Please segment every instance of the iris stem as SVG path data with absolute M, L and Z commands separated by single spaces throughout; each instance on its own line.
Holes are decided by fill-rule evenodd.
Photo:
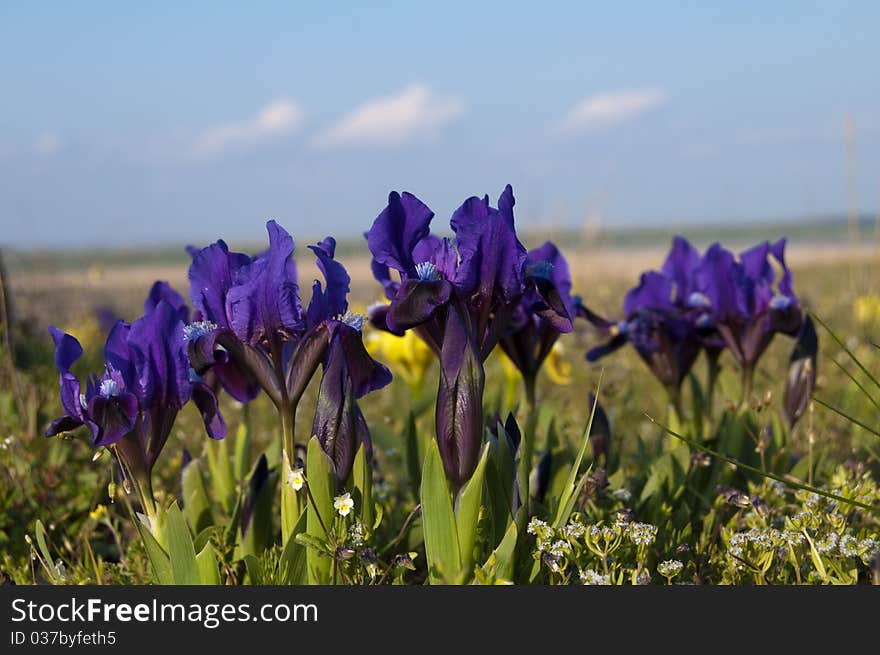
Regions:
M 707 354 L 707 379 L 706 402 L 705 412 L 711 422 L 714 416 L 714 394 L 720 370 L 720 366 L 718 360 L 719 358 L 717 354 Z
M 526 422 L 520 446 L 521 454 L 517 474 L 522 505 L 517 514 L 517 529 L 520 534 L 525 534 L 526 526 L 531 513 L 530 506 L 531 495 L 530 490 L 530 484 L 531 462 L 533 457 L 535 436 L 537 424 L 537 412 L 534 394 L 529 394 L 528 389 L 530 385 L 526 381 L 527 395 Z M 534 389 L 534 377 L 530 388 Z
M 741 406 L 746 407 L 751 399 L 754 375 L 754 367 L 750 364 L 743 364 L 741 381 L 742 391 Z

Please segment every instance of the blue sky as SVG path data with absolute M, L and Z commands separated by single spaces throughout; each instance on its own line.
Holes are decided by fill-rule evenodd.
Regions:
M 855 127 L 858 206 L 872 214 L 880 203 L 880 89 L 878 81 L 880 2 L 834 2 L 310 3 L 39 3 L 2 1 L 0 10 L 0 243 L 23 248 L 261 239 L 264 221 L 274 217 L 300 238 L 355 234 L 367 228 L 393 189 L 412 191 L 433 208 L 442 224 L 466 196 L 487 193 L 495 198 L 507 181 L 514 185 L 519 226 L 671 224 L 726 220 L 750 220 L 847 210 L 844 120 L 851 115 Z

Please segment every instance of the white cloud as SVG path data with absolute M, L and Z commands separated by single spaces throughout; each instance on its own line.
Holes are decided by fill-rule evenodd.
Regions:
M 427 132 L 432 132 L 462 116 L 464 112 L 464 103 L 460 98 L 438 96 L 425 84 L 415 82 L 396 94 L 370 100 L 357 107 L 336 124 L 326 129 L 315 138 L 315 145 L 326 147 L 356 145 L 397 146 L 405 144 Z
M 218 154 L 230 147 L 253 145 L 270 140 L 274 137 L 286 135 L 301 126 L 304 118 L 304 111 L 296 101 L 288 98 L 282 98 L 272 102 L 264 107 L 250 120 L 229 123 L 205 132 L 195 145 L 195 154 L 208 156 Z
M 50 131 L 45 131 L 38 136 L 34 142 L 33 149 L 36 154 L 43 156 L 50 156 L 56 154 L 61 148 L 63 144 L 60 137 L 57 133 Z
M 561 120 L 559 130 L 563 132 L 570 132 L 608 127 L 634 118 L 664 104 L 666 100 L 666 93 L 660 89 L 645 88 L 639 89 L 599 93 L 586 98 L 573 107 Z

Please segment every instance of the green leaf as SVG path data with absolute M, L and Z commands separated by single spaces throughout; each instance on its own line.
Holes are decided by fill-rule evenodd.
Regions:
M 518 535 L 516 524 L 512 521 L 507 529 L 503 538 L 496 549 L 492 552 L 485 564 L 481 567 L 484 575 L 493 580 L 497 580 L 512 581 L 514 573 L 515 555 Z
M 816 570 L 819 574 L 823 582 L 828 583 L 828 574 L 821 556 L 815 546 L 813 541 L 806 530 L 802 530 L 810 546 L 810 553 L 812 562 Z
M 278 476 L 277 469 L 269 470 L 264 454 L 258 461 L 250 475 L 242 512 L 242 528 L 240 544 L 241 553 L 259 556 L 269 545 L 272 539 L 272 508 Z
M 166 511 L 165 529 L 168 542 L 171 567 L 174 584 L 195 585 L 199 583 L 199 575 L 195 552 L 191 534 L 181 511 L 175 500 Z
M 286 545 L 291 537 L 294 533 L 294 528 L 298 523 L 300 518 L 304 515 L 301 494 L 305 494 L 305 491 L 297 492 L 292 486 L 289 481 L 289 477 L 291 472 L 291 466 L 287 454 L 283 452 L 282 459 L 281 496 L 281 511 L 282 545 Z
M 577 487 L 582 487 L 584 479 L 578 485 L 577 480 L 580 467 L 583 461 L 589 442 L 589 436 L 595 414 L 601 387 L 601 373 L 594 396 L 594 400 L 586 427 L 583 433 L 581 447 L 569 473 L 566 484 L 560 497 L 558 508 L 552 524 L 554 528 L 561 528 L 567 521 L 576 498 Z
M 199 460 L 194 458 L 183 470 L 182 477 L 183 510 L 187 521 L 194 533 L 198 533 L 211 526 L 214 522 L 209 499 L 206 490 Z
M 501 440 L 492 439 L 489 443 L 489 459 L 486 471 L 486 486 L 488 493 L 488 500 L 491 534 L 491 544 L 496 545 L 500 542 L 513 518 L 512 514 L 513 472 L 514 463 L 507 448 L 506 453 L 501 450 Z
M 306 534 L 325 541 L 329 538 L 326 531 L 331 529 L 334 512 L 333 503 L 335 484 L 332 462 L 323 450 L 318 439 L 312 436 L 307 445 L 307 483 L 314 505 L 310 501 L 307 508 L 307 521 Z M 307 570 L 310 584 L 331 584 L 331 559 L 310 548 L 307 552 Z
M 461 565 L 460 569 L 462 578 L 460 582 L 464 583 L 471 574 L 474 566 L 474 553 L 483 494 L 483 490 L 488 453 L 488 444 L 486 444 L 474 473 L 471 478 L 465 485 L 458 496 L 455 521 L 457 526 Z
M 196 560 L 200 584 L 205 585 L 220 585 L 220 578 L 218 564 L 212 545 L 208 542 L 196 556 Z
M 370 464 L 367 460 L 366 455 L 365 446 L 361 444 L 356 454 L 352 471 L 352 478 L 353 486 L 360 496 L 360 502 L 361 520 L 364 526 L 369 527 L 373 525 L 372 476 L 372 470 Z
M 157 583 L 161 585 L 171 585 L 175 583 L 169 556 L 146 526 L 142 525 L 140 521 L 135 521 L 136 527 L 143 543 L 155 577 L 154 578 Z
M 307 513 L 302 513 L 292 531 L 284 548 L 279 559 L 277 579 L 286 585 L 302 585 L 307 583 L 306 552 L 306 547 L 297 541 L 296 536 L 302 534 L 306 527 Z
M 46 533 L 44 525 L 41 520 L 37 519 L 35 526 L 35 537 L 40 554 L 48 566 L 52 566 L 53 562 L 46 540 Z
M 205 450 L 207 454 L 210 478 L 214 498 L 218 501 L 227 513 L 232 511 L 236 498 L 236 488 L 233 470 L 226 439 L 216 440 L 206 440 Z
M 419 464 L 422 459 L 419 455 L 419 446 L 415 415 L 410 411 L 407 423 L 405 435 L 406 459 L 408 476 L 413 494 L 417 495 L 421 482 L 421 468 Z
M 451 582 L 459 575 L 461 564 L 457 526 L 450 492 L 436 440 L 431 440 L 427 447 L 420 489 L 423 529 L 430 584 L 440 584 Z
M 264 573 L 262 565 L 259 559 L 254 554 L 246 554 L 243 559 L 246 568 L 249 581 L 251 585 L 258 586 L 265 584 Z
M 243 422 L 239 424 L 234 441 L 234 475 L 237 480 L 244 480 L 246 477 L 251 467 L 251 431 L 246 423 Z

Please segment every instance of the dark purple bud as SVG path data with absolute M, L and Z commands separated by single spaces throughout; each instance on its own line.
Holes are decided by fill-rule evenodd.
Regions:
M 348 367 L 345 350 L 336 337 L 330 347 L 320 386 L 314 419 L 312 432 L 318 439 L 322 447 L 333 462 L 337 480 L 343 483 L 350 474 L 358 448 L 362 442 L 367 450 L 367 456 L 371 455 L 371 443 L 368 428 L 356 400 L 354 381 Z
M 512 453 L 516 453 L 521 441 L 521 432 L 515 417 L 513 413 L 509 413 L 505 422 L 504 427 L 505 433 L 510 443 Z
M 482 401 L 485 377 L 481 359 L 476 346 L 468 335 L 467 317 L 463 316 L 455 305 L 449 305 L 445 333 L 440 356 L 441 371 L 436 406 L 436 433 L 440 452 L 447 477 L 457 490 L 470 479 L 476 467 L 483 435 Z
M 783 406 L 785 417 L 791 429 L 807 409 L 816 382 L 817 370 L 818 337 L 811 317 L 807 316 L 804 320 L 802 327 L 790 359 L 783 397 Z

